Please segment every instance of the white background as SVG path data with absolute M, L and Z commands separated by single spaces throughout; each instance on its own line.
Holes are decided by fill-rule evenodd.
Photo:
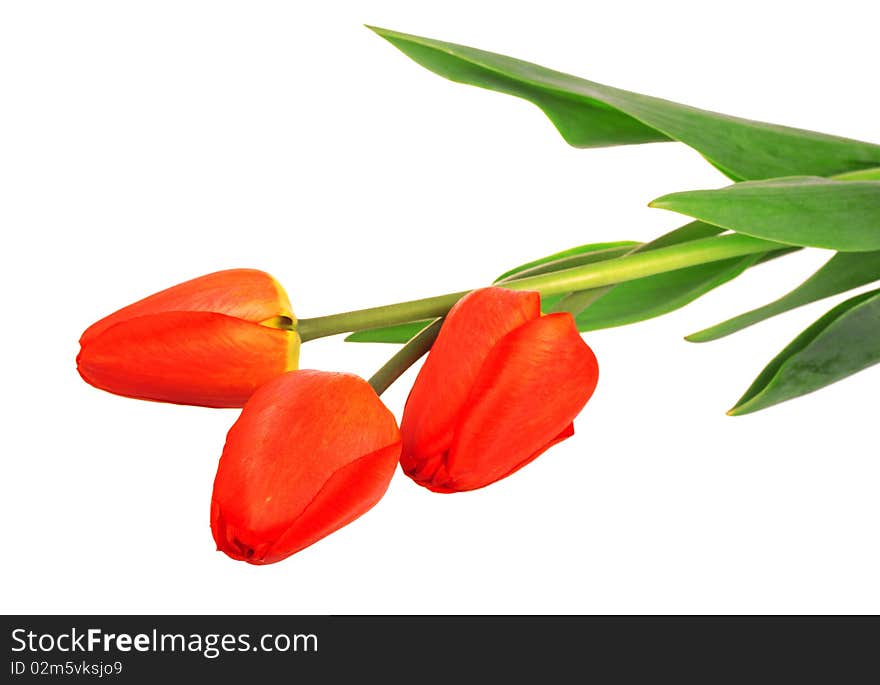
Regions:
M 232 561 L 214 549 L 208 518 L 212 480 L 226 432 L 237 412 L 131 401 L 92 389 L 75 372 L 78 334 L 94 320 L 153 291 L 206 272 L 237 266 L 263 268 L 282 280 L 300 317 L 477 287 L 512 265 L 580 243 L 625 239 L 647 240 L 682 223 L 681 217 L 645 206 L 651 198 L 676 190 L 726 185 L 726 181 L 694 152 L 676 143 L 585 151 L 568 147 L 541 113 L 527 102 L 445 81 L 416 65 L 362 26 L 364 22 L 498 51 L 617 86 L 734 114 L 879 141 L 875 26 L 866 3 L 634 3 L 388 2 L 6 2 L 0 11 L 0 215 L 3 233 L 2 510 L 5 532 L 0 603 L 4 612 L 345 613 L 372 612 L 880 612 L 878 368 L 816 394 L 740 419 L 724 415 L 768 359 L 833 302 L 812 305 L 714 344 L 690 345 L 681 336 L 780 295 L 828 257 L 816 251 L 772 262 L 679 312 L 648 322 L 586 335 L 601 362 L 601 386 L 576 423 L 577 434 L 514 476 L 485 490 L 455 495 L 434 495 L 397 473 L 384 500 L 360 520 L 282 563 L 260 568 Z M 331 338 L 305 345 L 303 366 L 371 374 L 394 348 L 350 345 Z M 399 417 L 413 372 L 385 395 Z

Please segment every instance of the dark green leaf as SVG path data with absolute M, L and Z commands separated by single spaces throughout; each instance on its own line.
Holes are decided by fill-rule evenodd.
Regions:
M 880 165 L 880 146 L 869 143 L 719 114 L 603 85 L 509 57 L 464 46 L 378 28 L 372 29 L 422 66 L 451 80 L 517 96 L 530 101 L 543 110 L 569 144 L 579 147 L 595 147 L 675 140 L 691 146 L 733 180 L 751 180 L 798 174 L 831 175 Z
M 826 248 L 844 251 L 871 251 L 880 249 L 880 181 L 840 181 L 815 177 L 796 177 L 739 183 L 721 189 L 688 191 L 668 194 L 652 202 L 651 206 L 679 212 L 712 224 L 748 235 L 788 244 Z
M 715 288 L 731 280 L 765 256 L 758 254 L 676 270 L 591 291 L 570 294 L 550 307 L 545 303 L 545 308 L 557 311 L 570 311 L 575 314 L 579 330 L 586 331 L 629 324 L 658 316 L 682 307 Z M 694 221 L 667 234 L 633 251 L 642 252 L 712 236 L 722 232 L 718 227 Z
M 755 263 L 761 255 L 752 255 L 668 272 L 620 284 L 588 307 L 575 318 L 580 332 L 630 324 L 652 318 L 673 311 L 686 305 L 710 291 L 733 279 Z
M 728 413 L 734 415 L 750 413 L 817 390 L 880 362 L 880 289 L 854 297 L 835 307 L 803 332 L 769 363 L 737 403 Z
M 772 317 L 799 307 L 852 289 L 880 279 L 880 251 L 854 253 L 837 253 L 807 280 L 789 293 L 773 302 L 740 315 L 686 337 L 690 342 L 703 342 L 715 340 Z

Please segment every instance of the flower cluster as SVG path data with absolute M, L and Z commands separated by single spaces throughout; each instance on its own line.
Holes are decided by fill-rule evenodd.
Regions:
M 231 558 L 262 565 L 282 560 L 360 517 L 383 497 L 398 464 L 417 483 L 436 492 L 448 493 L 483 488 L 523 467 L 551 446 L 573 434 L 573 421 L 596 389 L 598 363 L 568 313 L 542 315 L 539 293 L 494 287 L 471 291 L 450 308 L 407 400 L 400 426 L 368 381 L 348 373 L 297 369 L 301 341 L 288 297 L 276 280 L 262 271 L 239 269 L 209 274 L 156 293 L 93 324 L 82 336 L 77 366 L 82 378 L 97 388 L 133 398 L 214 407 L 244 407 L 228 434 L 214 482 L 210 520 L 217 547 Z

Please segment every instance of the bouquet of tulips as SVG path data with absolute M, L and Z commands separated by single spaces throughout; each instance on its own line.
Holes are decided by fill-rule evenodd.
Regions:
M 261 270 L 235 269 L 202 276 L 151 295 L 96 322 L 83 333 L 77 365 L 82 378 L 97 388 L 133 398 L 210 407 L 244 407 L 228 435 L 215 477 L 210 524 L 218 548 L 233 558 L 260 565 L 282 560 L 361 516 L 381 499 L 399 462 L 410 479 L 435 492 L 450 493 L 486 487 L 523 467 L 554 444 L 573 435 L 573 422 L 597 387 L 598 363 L 581 333 L 640 321 L 678 309 L 753 267 L 807 247 L 834 251 L 824 266 L 782 298 L 688 336 L 693 343 L 714 340 L 794 308 L 880 280 L 880 145 L 727 116 L 613 88 L 485 51 L 381 29 L 373 29 L 416 62 L 449 79 L 521 97 L 541 107 L 569 144 L 584 148 L 677 140 L 691 146 L 734 182 L 728 188 L 678 192 L 654 200 L 650 205 L 688 215 L 691 222 L 649 243 L 615 241 L 582 245 L 513 268 L 485 287 L 355 311 L 298 320 L 280 283 Z M 768 363 L 729 413 L 743 415 L 812 392 L 880 361 L 880 289 L 859 293 L 835 307 L 800 334 Z M 347 373 L 298 369 L 301 343 L 344 332 L 350 341 L 403 345 L 369 381 Z M 398 424 L 379 396 L 426 353 Z

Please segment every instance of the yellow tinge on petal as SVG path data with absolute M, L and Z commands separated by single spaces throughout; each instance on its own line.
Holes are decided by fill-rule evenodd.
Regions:
M 272 284 L 277 292 L 277 300 L 279 307 L 278 316 L 288 318 L 291 329 L 295 331 L 297 320 L 293 312 L 289 298 L 284 289 L 277 279 L 270 277 Z
M 288 336 L 287 359 L 285 371 L 297 370 L 298 368 L 301 340 L 299 334 L 295 331 L 288 331 Z
M 288 332 L 288 340 L 285 372 L 298 369 L 301 341 L 300 337 L 296 330 L 297 320 L 294 314 L 288 297 L 282 285 L 275 279 L 270 278 L 277 294 L 278 314 L 260 322 L 260 325 L 283 330 Z

